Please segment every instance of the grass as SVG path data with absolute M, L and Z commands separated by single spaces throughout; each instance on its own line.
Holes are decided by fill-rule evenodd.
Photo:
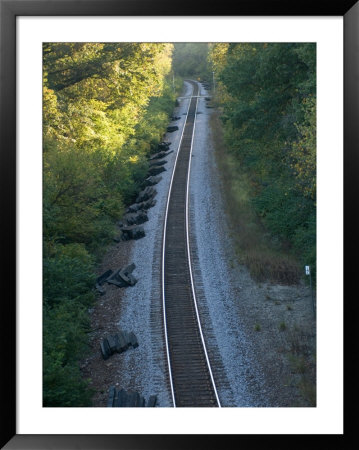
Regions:
M 223 191 L 226 204 L 226 208 L 239 262 L 247 266 L 253 278 L 260 283 L 268 281 L 285 284 L 297 284 L 301 276 L 298 261 L 286 251 L 286 244 L 275 242 L 263 225 L 252 207 L 251 200 L 254 195 L 254 185 L 239 163 L 226 148 L 218 111 L 211 114 L 211 126 L 216 153 L 216 160 L 220 171 Z
M 254 330 L 258 332 L 259 330 L 260 332 L 261 328 L 260 324 L 256 323 L 254 327 Z

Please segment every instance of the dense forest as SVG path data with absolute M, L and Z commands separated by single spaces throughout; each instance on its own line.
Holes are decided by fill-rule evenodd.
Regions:
M 271 241 L 283 245 L 299 258 L 302 266 L 311 265 L 314 280 L 316 271 L 316 44 L 276 43 L 235 44 L 223 43 L 211 44 L 209 59 L 216 78 L 216 99 L 222 111 L 221 118 L 224 130 L 225 141 L 236 163 L 238 171 L 247 176 L 251 184 L 250 203 L 260 221 L 271 234 Z M 272 273 L 278 281 L 290 281 L 296 275 L 277 270 Z M 256 265 L 261 258 L 260 254 L 253 254 L 247 260 L 248 264 Z M 275 258 L 271 254 L 271 258 L 264 259 L 267 271 Z
M 201 80 L 212 78 L 211 66 L 208 59 L 210 44 L 208 43 L 177 43 L 174 45 L 173 60 L 173 70 L 176 75 L 182 78 L 189 78 Z
M 216 82 L 215 98 L 221 118 L 227 147 L 238 164 L 238 170 L 249 176 L 251 187 L 250 204 L 259 220 L 269 231 L 272 239 L 287 243 L 303 264 L 311 264 L 315 273 L 316 249 L 316 49 L 314 44 L 257 44 L 123 43 L 45 43 L 43 47 L 43 363 L 43 406 L 90 406 L 92 394 L 81 376 L 78 364 L 79 357 L 88 350 L 89 317 L 88 310 L 94 302 L 95 269 L 116 232 L 116 222 L 136 196 L 148 169 L 148 156 L 161 140 L 170 119 L 183 78 L 206 79 L 211 82 L 214 74 Z

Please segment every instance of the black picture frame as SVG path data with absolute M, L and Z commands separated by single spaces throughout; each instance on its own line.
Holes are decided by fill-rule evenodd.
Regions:
M 144 449 L 223 448 L 242 444 L 243 449 L 253 445 L 265 443 L 279 437 L 274 435 L 166 435 L 165 431 L 159 435 L 16 435 L 16 231 L 16 17 L 21 16 L 308 16 L 344 16 L 344 187 L 345 231 L 348 238 L 344 243 L 344 254 L 348 269 L 344 276 L 344 283 L 349 293 L 356 276 L 349 263 L 355 247 L 358 226 L 355 189 L 359 166 L 357 146 L 359 139 L 359 3 L 355 0 L 343 0 L 336 2 L 305 0 L 294 2 L 279 0 L 249 0 L 233 2 L 223 0 L 218 4 L 200 1 L 196 2 L 185 0 L 175 4 L 165 0 L 0 0 L 0 48 L 1 52 L 0 119 L 0 169 L 2 226 L 1 255 L 5 264 L 3 270 L 1 329 L 2 395 L 1 448 L 14 449 L 68 449 L 72 448 L 89 449 Z M 354 329 L 354 295 L 352 305 L 345 304 L 345 315 L 348 334 Z M 353 429 L 354 417 L 345 420 L 345 435 L 332 435 L 330 439 L 342 441 Z M 316 441 L 321 435 L 297 435 L 297 442 L 303 444 Z M 345 352 L 347 373 L 354 373 L 348 354 L 353 352 L 347 348 Z M 350 409 L 350 394 L 345 397 L 346 410 Z M 344 448 L 343 442 L 337 442 L 337 448 Z

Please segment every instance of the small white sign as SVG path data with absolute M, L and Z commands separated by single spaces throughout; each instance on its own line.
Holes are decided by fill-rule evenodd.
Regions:
M 306 275 L 310 275 L 310 266 L 305 266 L 305 271 Z

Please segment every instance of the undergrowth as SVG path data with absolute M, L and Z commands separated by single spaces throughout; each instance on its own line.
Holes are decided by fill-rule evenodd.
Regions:
M 262 282 L 272 282 L 287 285 L 297 284 L 303 275 L 299 255 L 296 246 L 290 245 L 289 241 L 277 236 L 265 226 L 257 212 L 253 200 L 256 196 L 257 184 L 244 169 L 240 163 L 225 146 L 222 125 L 220 118 L 220 111 L 215 110 L 211 116 L 211 122 L 212 136 L 215 147 L 216 160 L 221 176 L 222 189 L 224 194 L 225 208 L 238 262 L 247 266 L 252 277 L 260 286 Z M 312 407 L 316 406 L 316 379 L 315 334 L 314 330 L 305 330 L 290 326 L 283 321 L 278 324 L 278 331 L 282 333 L 287 344 L 287 356 L 294 383 L 297 387 L 306 406 Z M 252 329 L 258 332 L 263 328 L 257 322 Z M 309 245 L 306 238 L 299 246 L 306 253 L 305 242 Z M 287 305 L 287 311 L 292 311 L 292 307 Z M 275 301 L 275 305 L 281 305 L 280 301 Z M 270 301 L 271 297 L 267 295 L 266 299 Z
M 226 175 L 221 177 L 226 205 L 226 211 L 229 216 L 229 221 L 239 261 L 247 266 L 253 278 L 259 282 L 269 281 L 286 284 L 297 284 L 301 275 L 300 266 L 296 257 L 288 251 L 288 243 L 275 237 L 267 231 L 254 210 L 252 200 L 256 186 L 240 165 L 239 161 L 235 159 L 227 149 L 224 143 L 223 134 L 218 112 L 211 115 L 211 127 L 213 131 L 213 137 L 216 149 L 216 159 L 221 173 Z

